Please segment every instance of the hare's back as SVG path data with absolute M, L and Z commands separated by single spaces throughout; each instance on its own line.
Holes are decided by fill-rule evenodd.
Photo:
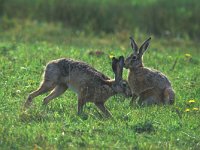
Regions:
M 99 89 L 105 82 L 105 80 L 109 79 L 109 78 L 92 67 L 87 64 L 83 62 L 77 61 L 70 59 L 61 59 L 60 61 L 59 59 L 58 65 L 62 75 L 62 81 L 66 83 L 67 83 L 68 87 L 77 93 L 81 91 L 84 93 L 89 93 L 90 96 L 94 94 L 95 90 L 95 89 Z
M 76 74 L 79 76 L 87 76 L 88 78 L 92 77 L 93 78 L 97 78 L 105 80 L 107 80 L 110 78 L 106 76 L 89 65 L 87 63 L 83 62 L 70 59 L 62 58 L 64 59 L 59 59 L 57 63 L 62 75 L 65 76 L 70 76 L 68 75 L 72 76 Z
M 162 73 L 156 70 L 152 69 L 148 69 L 148 70 L 145 77 L 146 77 L 146 82 L 151 82 L 149 83 L 155 86 L 161 88 L 159 89 L 163 89 L 167 87 L 171 86 L 171 84 L 167 77 Z

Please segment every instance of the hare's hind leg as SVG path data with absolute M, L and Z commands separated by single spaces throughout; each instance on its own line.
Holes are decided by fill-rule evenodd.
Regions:
M 174 104 L 175 98 L 175 94 L 172 88 L 166 88 L 164 91 L 164 104 Z
M 103 112 L 106 117 L 111 117 L 112 116 L 106 107 L 105 107 L 103 102 L 98 102 L 94 104 Z
M 55 86 L 55 83 L 51 81 L 47 80 L 44 80 L 40 87 L 35 91 L 34 91 L 31 93 L 29 95 L 26 101 L 24 106 L 27 107 L 32 103 L 33 98 L 34 98 L 40 95 L 52 90 Z
M 43 105 L 47 105 L 49 102 L 51 100 L 59 96 L 65 92 L 68 88 L 67 85 L 62 84 L 58 84 L 60 85 L 57 85 L 54 89 L 48 96 L 44 98 L 43 103 Z
M 142 106 L 148 106 L 157 104 L 157 102 L 154 97 L 149 97 L 142 102 Z

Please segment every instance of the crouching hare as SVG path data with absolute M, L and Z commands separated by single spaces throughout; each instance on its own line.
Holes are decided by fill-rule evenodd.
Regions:
M 142 45 L 139 49 L 136 43 L 132 37 L 130 37 L 132 49 L 133 49 L 133 53 L 128 57 L 126 58 L 125 63 L 125 68 L 129 69 L 128 82 L 132 92 L 132 103 L 135 101 L 137 97 L 139 97 L 138 104 L 141 105 L 163 104 L 173 104 L 175 100 L 175 94 L 172 87 L 170 82 L 165 75 L 160 72 L 159 71 L 144 67 L 142 57 L 144 53 L 147 49 L 149 45 L 151 38 L 147 39 Z
M 51 91 L 51 92 L 48 96 L 44 98 L 43 103 L 46 106 L 49 102 L 49 101 L 59 96 L 65 92 L 68 88 L 72 90 L 77 93 L 78 97 L 78 114 L 82 114 L 84 104 L 87 102 L 93 102 L 107 117 L 111 116 L 110 112 L 105 108 L 104 104 L 108 98 L 118 93 L 125 94 L 123 95 L 131 97 L 131 91 L 128 85 L 128 82 L 122 79 L 122 76 L 124 64 L 124 60 L 123 56 L 120 56 L 119 59 L 115 58 L 112 59 L 112 68 L 115 75 L 115 79 L 111 79 L 98 71 L 84 62 L 76 61 L 75 60 L 62 58 L 63 59 L 54 60 L 48 63 L 45 69 L 44 74 L 44 79 L 42 82 L 40 87 L 35 91 L 29 94 L 29 95 L 24 107 L 28 107 L 32 102 L 33 98 L 46 92 Z

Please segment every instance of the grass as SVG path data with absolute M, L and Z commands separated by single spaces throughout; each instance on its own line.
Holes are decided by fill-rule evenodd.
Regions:
M 144 61 L 146 66 L 160 70 L 169 77 L 176 92 L 176 102 L 174 106 L 155 106 L 142 108 L 129 106 L 130 99 L 127 99 L 121 96 L 115 96 L 109 99 L 106 104 L 109 109 L 112 113 L 114 119 L 108 119 L 102 118 L 93 104 L 88 103 L 84 109 L 85 115 L 81 117 L 77 116 L 77 97 L 73 92 L 69 91 L 53 101 L 46 107 L 41 106 L 44 95 L 36 98 L 32 107 L 28 111 L 23 111 L 22 107 L 29 93 L 34 90 L 40 85 L 41 77 L 45 65 L 48 61 L 62 57 L 68 57 L 81 60 L 86 62 L 110 77 L 114 76 L 111 70 L 111 62 L 110 55 L 118 56 L 122 55 L 127 56 L 131 53 L 131 49 L 129 45 L 129 33 L 124 32 L 115 34 L 95 36 L 92 34 L 87 35 L 83 32 L 64 29 L 59 25 L 33 22 L 26 22 L 25 26 L 18 26 L 0 33 L 0 88 L 0 149 L 77 149 L 81 148 L 96 149 L 115 149 L 119 148 L 126 149 L 200 149 L 200 123 L 199 119 L 200 99 L 200 64 L 198 48 L 200 45 L 189 40 L 179 39 L 158 39 L 153 36 L 151 45 L 144 57 Z M 135 31 L 131 31 L 138 43 L 141 43 L 149 36 Z M 96 55 L 95 51 L 101 51 L 101 55 Z M 177 62 L 173 70 L 171 70 L 176 59 Z M 127 78 L 127 69 L 124 73 L 124 78 Z

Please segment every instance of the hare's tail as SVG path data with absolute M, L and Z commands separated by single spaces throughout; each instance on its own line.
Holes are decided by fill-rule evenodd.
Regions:
M 171 88 L 166 88 L 164 92 L 164 102 L 167 104 L 174 104 L 175 100 L 175 94 L 172 88 L 170 87 Z

